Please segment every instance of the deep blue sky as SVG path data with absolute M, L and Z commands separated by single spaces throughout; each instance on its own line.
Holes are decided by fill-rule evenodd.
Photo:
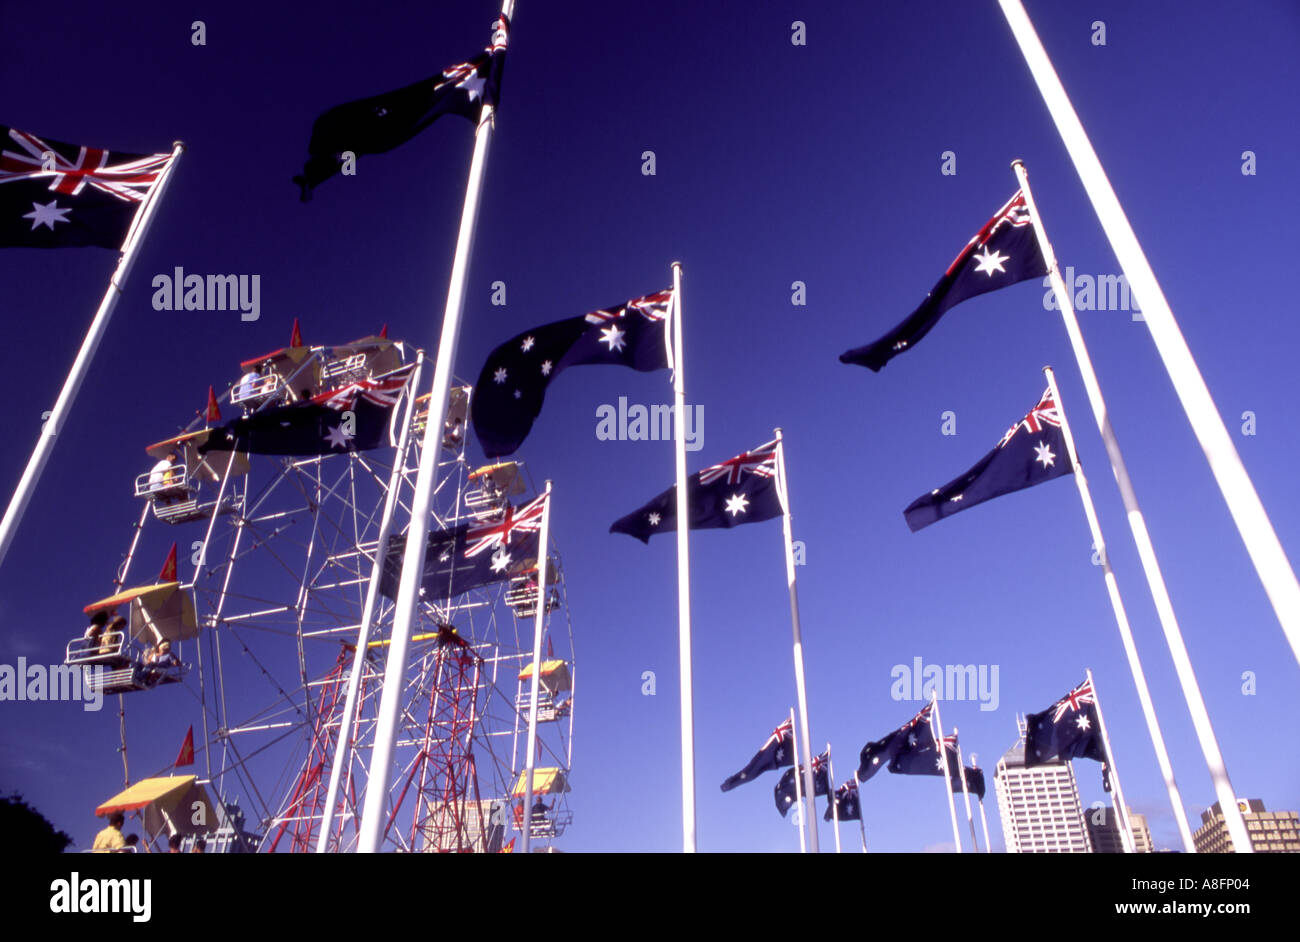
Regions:
M 999 709 L 945 702 L 942 713 L 988 771 L 1015 739 L 1015 713 L 1043 709 L 1093 668 L 1131 806 L 1148 814 L 1157 846 L 1177 847 L 1175 828 L 1072 481 L 1059 481 L 977 508 L 913 536 L 901 508 L 971 466 L 1042 393 L 1041 366 L 1055 365 L 1193 825 L 1214 796 L 1058 314 L 1044 310 L 1042 285 L 1027 283 L 962 304 L 918 347 L 877 374 L 836 362 L 839 352 L 877 338 L 918 303 L 963 243 L 1016 188 L 1009 161 L 1024 158 L 1059 259 L 1084 274 L 1120 271 L 995 2 L 916 8 L 853 3 L 565 4 L 563 12 L 522 0 L 515 22 L 473 261 L 457 373 L 472 380 L 491 347 L 522 330 L 667 286 L 671 260 L 683 261 L 688 400 L 704 405 L 704 448 L 688 457 L 693 471 L 786 432 L 796 536 L 808 549 L 799 574 L 814 740 L 834 744 L 840 780 L 851 774 L 861 745 L 906 721 L 921 704 L 890 699 L 890 667 L 913 662 L 999 665 Z M 283 345 L 297 316 L 310 343 L 340 343 L 379 329 L 431 349 L 438 333 L 472 142 L 470 125 L 450 117 L 391 154 L 362 159 L 358 177 L 328 181 L 305 207 L 288 180 L 302 164 L 312 119 L 331 104 L 398 87 L 472 55 L 486 43 L 495 8 L 488 2 L 279 7 L 245 3 L 127 18 L 107 6 L 13 7 L 6 12 L 0 122 L 61 140 L 138 152 L 189 147 L 0 578 L 0 661 L 58 662 L 87 602 L 106 595 L 138 509 L 129 485 L 149 464 L 142 447 L 175 432 L 245 358 Z M 1300 540 L 1292 373 L 1297 340 L 1293 275 L 1300 137 L 1285 105 L 1300 98 L 1300 15 L 1291 3 L 1030 3 L 1029 11 L 1146 251 L 1283 544 L 1295 560 Z M 569 850 L 671 851 L 680 847 L 674 543 L 608 535 L 608 524 L 672 483 L 669 444 L 596 440 L 598 405 L 670 402 L 667 375 L 578 369 L 558 380 L 522 454 L 534 479 L 555 480 L 554 533 L 567 573 L 580 675 Z M 1297 725 L 1296 666 L 1144 326 L 1124 311 L 1079 313 L 1237 793 L 1285 810 L 1300 807 L 1300 763 L 1283 734 Z M 747 760 L 795 698 L 779 523 L 693 538 L 699 846 L 704 850 L 791 851 L 798 837 L 772 809 L 772 777 L 722 796 L 716 785 Z M 113 266 L 113 252 L 9 250 L 0 255 L 6 339 L 0 362 L 11 388 L 0 491 L 13 488 Z M 91 809 L 120 786 L 115 709 L 0 703 L 0 789 L 17 790 L 84 845 L 98 828 Z M 881 775 L 864 789 L 868 838 L 874 850 L 927 851 L 952 840 L 940 781 Z M 191 272 L 261 274 L 263 315 L 153 311 L 149 279 L 178 266 Z M 198 712 L 192 695 L 171 689 L 128 698 L 133 773 L 164 768 Z M 150 576 L 175 533 L 146 530 L 140 571 Z M 1084 803 L 1103 798 L 1095 765 L 1078 766 Z M 190 21 L 206 20 L 207 46 L 191 46 Z M 807 46 L 790 44 L 792 21 L 807 22 Z M 496 280 L 509 286 L 505 308 L 488 303 Z M 790 305 L 794 280 L 807 283 L 807 306 Z M 956 152 L 957 176 L 940 175 L 943 151 Z M 657 175 L 640 174 L 642 151 L 656 152 Z M 1239 435 L 1244 411 L 1256 413 L 1257 435 Z M 1106 22 L 1106 46 L 1091 44 L 1093 20 Z M 657 695 L 641 695 L 645 670 L 657 672 Z M 957 436 L 939 433 L 946 410 L 956 412 Z M 1241 174 L 1244 150 L 1255 151 L 1258 175 Z M 990 785 L 989 824 L 1002 842 Z

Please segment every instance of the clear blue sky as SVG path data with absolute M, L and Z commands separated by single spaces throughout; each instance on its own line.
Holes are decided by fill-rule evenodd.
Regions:
M 667 286 L 671 260 L 683 261 L 688 399 L 704 406 L 704 447 L 689 458 L 693 471 L 786 432 L 796 536 L 807 545 L 799 575 L 814 741 L 833 743 L 839 780 L 850 775 L 862 745 L 905 722 L 921 704 L 891 699 L 891 667 L 910 663 L 998 665 L 998 709 L 944 702 L 943 716 L 988 771 L 1015 739 L 1015 713 L 1043 709 L 1093 668 L 1131 806 L 1147 814 L 1158 846 L 1177 847 L 1177 835 L 1072 481 L 1057 481 L 980 507 L 911 535 L 901 509 L 973 464 L 1042 393 L 1041 366 L 1055 365 L 1193 825 L 1214 796 L 1061 323 L 1032 282 L 959 305 L 929 337 L 878 375 L 836 361 L 910 313 L 965 241 L 1016 189 L 1009 161 L 1024 158 L 1059 259 L 1092 276 L 1120 271 L 995 2 L 947 3 L 926 10 L 842 2 L 566 4 L 563 13 L 520 0 L 473 261 L 457 373 L 472 380 L 491 347 L 522 330 Z M 473 135 L 468 123 L 450 117 L 388 155 L 361 159 L 359 177 L 328 181 L 304 207 L 289 179 L 301 166 L 313 117 L 332 104 L 401 86 L 472 55 L 486 43 L 495 7 L 488 2 L 279 7 L 241 3 L 132 18 L 93 4 L 8 9 L 0 86 L 10 89 L 0 122 L 62 140 L 137 152 L 189 145 L 112 325 L 0 576 L 0 662 L 58 662 L 86 603 L 106 595 L 138 511 L 130 481 L 150 464 L 142 447 L 171 434 L 251 356 L 283 345 L 297 316 L 309 343 L 340 343 L 379 329 L 432 350 L 439 328 Z M 1300 508 L 1294 498 L 1294 264 L 1300 138 L 1287 104 L 1300 98 L 1300 15 L 1291 3 L 1094 2 L 1082 8 L 1033 1 L 1031 15 L 1156 272 L 1285 548 L 1300 554 Z M 669 403 L 668 375 L 589 369 L 559 378 L 521 455 L 534 479 L 555 481 L 554 534 L 567 574 L 580 673 L 569 850 L 670 851 L 681 847 L 674 544 L 607 534 L 608 524 L 672 483 L 668 443 L 598 441 L 596 409 L 607 402 Z M 1124 310 L 1079 313 L 1237 793 L 1285 810 L 1300 807 L 1300 761 L 1282 733 L 1300 721 L 1293 659 L 1144 326 Z M 798 835 L 772 808 L 773 775 L 723 796 L 716 786 L 743 765 L 795 699 L 779 522 L 693 538 L 699 847 L 715 851 L 792 851 Z M 0 491 L 13 488 L 113 266 L 113 252 L 8 250 L 0 254 L 6 340 L 0 362 L 11 388 Z M 0 790 L 17 790 L 84 845 L 98 828 L 91 809 L 121 785 L 115 710 L 84 714 L 77 704 L 0 704 Z M 940 780 L 881 775 L 863 789 L 868 839 L 875 850 L 938 850 L 952 839 Z M 262 314 L 153 311 L 149 279 L 179 265 L 188 272 L 260 274 Z M 176 688 L 128 697 L 132 773 L 164 769 L 199 711 L 192 693 Z M 176 533 L 146 528 L 138 571 L 150 577 Z M 1103 798 L 1096 765 L 1077 765 L 1084 803 Z M 205 17 L 207 46 L 191 46 L 191 20 Z M 509 286 L 506 307 L 489 304 L 492 281 Z M 806 21 L 807 46 L 791 45 L 792 21 Z M 807 306 L 791 305 L 793 281 L 807 283 Z M 642 696 L 642 672 L 656 672 L 657 695 Z M 655 151 L 657 175 L 641 175 L 643 151 Z M 940 434 L 945 411 L 956 413 L 956 436 Z M 1256 154 L 1257 174 L 1242 175 L 1242 152 Z M 939 172 L 947 150 L 956 153 L 956 176 Z M 1256 415 L 1256 435 L 1240 435 L 1245 411 Z M 1002 846 L 990 781 L 989 822 Z

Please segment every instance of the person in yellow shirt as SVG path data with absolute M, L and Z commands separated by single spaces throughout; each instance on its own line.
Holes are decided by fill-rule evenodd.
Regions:
M 114 812 L 108 817 L 109 824 L 96 835 L 92 848 L 92 852 L 114 852 L 123 850 L 127 845 L 121 831 L 124 821 L 124 815 L 119 812 Z

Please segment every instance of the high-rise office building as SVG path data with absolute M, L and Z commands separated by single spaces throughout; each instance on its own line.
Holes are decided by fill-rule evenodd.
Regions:
M 1293 853 L 1300 852 L 1300 813 L 1293 811 L 1267 812 L 1262 801 L 1257 799 L 1238 799 L 1238 807 L 1245 822 L 1254 852 Z M 1202 826 L 1192 835 L 1197 853 L 1230 853 L 1235 851 L 1219 802 L 1215 802 L 1210 808 L 1201 813 Z
M 1021 720 L 1021 739 L 997 763 L 994 782 L 1007 853 L 1089 853 L 1091 848 L 1072 767 L 1068 762 L 1056 761 L 1026 769 L 1024 758 L 1024 726 Z
M 1085 818 L 1093 853 L 1124 853 L 1123 843 L 1118 824 L 1118 817 L 1113 807 L 1085 811 Z M 1134 812 L 1129 808 L 1129 817 L 1132 827 L 1135 853 L 1152 853 L 1154 849 L 1148 825 L 1145 816 Z

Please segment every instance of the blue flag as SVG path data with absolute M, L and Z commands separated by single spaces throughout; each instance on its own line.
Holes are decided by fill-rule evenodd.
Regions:
M 888 768 L 894 772 L 894 763 L 900 752 L 912 748 L 910 739 L 922 729 L 927 730 L 923 735 L 932 736 L 929 732 L 932 704 L 928 704 L 906 724 L 879 740 L 871 742 L 864 746 L 860 754 L 860 763 L 857 775 L 859 782 L 866 782 L 882 768 Z
M 856 782 L 851 781 L 845 783 L 836 790 L 833 798 L 834 804 L 833 808 L 828 804 L 823 821 L 833 821 L 837 816 L 839 821 L 861 820 L 861 812 L 858 786 Z
M 762 747 L 742 770 L 727 778 L 721 785 L 721 791 L 726 792 L 753 779 L 763 772 L 789 766 L 794 763 L 793 728 L 791 720 L 787 719 L 776 728 Z
M 1025 767 L 1029 768 L 1049 762 L 1054 759 L 1069 760 L 1082 757 L 1104 762 L 1105 758 L 1096 706 L 1096 698 L 1090 682 L 1086 680 L 1047 710 L 1026 716 Z
M 777 809 L 784 818 L 787 814 L 789 809 L 796 801 L 796 789 L 795 778 L 797 774 L 800 788 L 804 786 L 804 766 L 788 768 L 774 789 L 774 797 Z M 830 790 L 828 774 L 829 764 L 829 755 L 825 752 L 812 758 L 812 766 L 814 785 L 814 796 L 827 795 Z

